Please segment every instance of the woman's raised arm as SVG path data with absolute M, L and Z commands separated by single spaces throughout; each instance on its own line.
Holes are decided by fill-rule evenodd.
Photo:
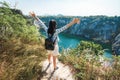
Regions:
M 34 12 L 29 12 L 30 16 L 31 16 L 37 21 L 34 22 L 36 26 L 37 24 L 40 28 L 41 26 L 47 33 L 47 29 L 48 29 L 46 25 L 36 16 Z
M 73 25 L 77 23 L 78 25 L 80 23 L 80 19 L 78 18 L 73 18 L 73 20 L 71 22 L 64 26 L 58 29 L 57 28 L 57 33 L 59 33 L 67 29 Z
M 74 18 L 71 22 L 66 25 L 67 27 L 71 27 L 73 25 L 77 23 L 78 25 L 80 23 L 80 19 L 78 18 Z
M 30 16 L 32 16 L 35 20 L 39 21 L 39 19 L 35 14 L 34 12 L 29 12 Z

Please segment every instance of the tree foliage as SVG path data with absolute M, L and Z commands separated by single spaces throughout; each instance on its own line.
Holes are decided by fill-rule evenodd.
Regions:
M 0 34 L 1 32 L 0 37 L 2 39 L 8 39 L 12 37 L 16 38 L 20 38 L 24 41 L 29 42 L 33 40 L 37 40 L 39 35 L 38 32 L 34 26 L 31 26 L 27 24 L 27 20 L 21 15 L 16 13 L 16 14 L 14 13 L 12 9 L 10 9 L 7 5 L 7 3 L 2 3 L 1 1 L 1 4 L 7 6 L 5 7 L 1 7 L 0 10 Z
M 81 41 L 76 48 L 71 51 L 73 54 L 77 55 L 81 55 L 81 52 L 83 54 L 87 54 L 98 55 L 102 55 L 104 52 L 102 46 L 99 44 L 97 44 L 91 41 Z

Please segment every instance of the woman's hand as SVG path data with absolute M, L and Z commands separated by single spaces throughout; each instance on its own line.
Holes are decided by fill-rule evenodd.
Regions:
M 36 16 L 34 12 L 29 12 L 30 16 L 31 16 L 38 21 L 40 20 L 36 17 Z
M 78 25 L 80 23 L 80 19 L 78 18 L 74 18 L 71 22 L 66 25 L 67 27 L 71 27 L 73 25 L 77 23 Z
M 72 22 L 75 23 L 79 24 L 80 23 L 80 19 L 78 18 L 74 18 Z
M 29 12 L 30 16 L 35 17 L 36 16 L 34 12 Z

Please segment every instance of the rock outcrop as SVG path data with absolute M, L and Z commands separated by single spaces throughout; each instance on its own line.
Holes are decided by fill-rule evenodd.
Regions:
M 115 38 L 115 39 L 112 45 L 112 50 L 115 55 L 120 55 L 120 32 Z

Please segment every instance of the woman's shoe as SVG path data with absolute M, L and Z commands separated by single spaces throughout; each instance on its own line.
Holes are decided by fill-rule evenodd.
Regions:
M 58 69 L 60 67 L 56 67 L 55 69 L 54 67 L 54 71 Z

